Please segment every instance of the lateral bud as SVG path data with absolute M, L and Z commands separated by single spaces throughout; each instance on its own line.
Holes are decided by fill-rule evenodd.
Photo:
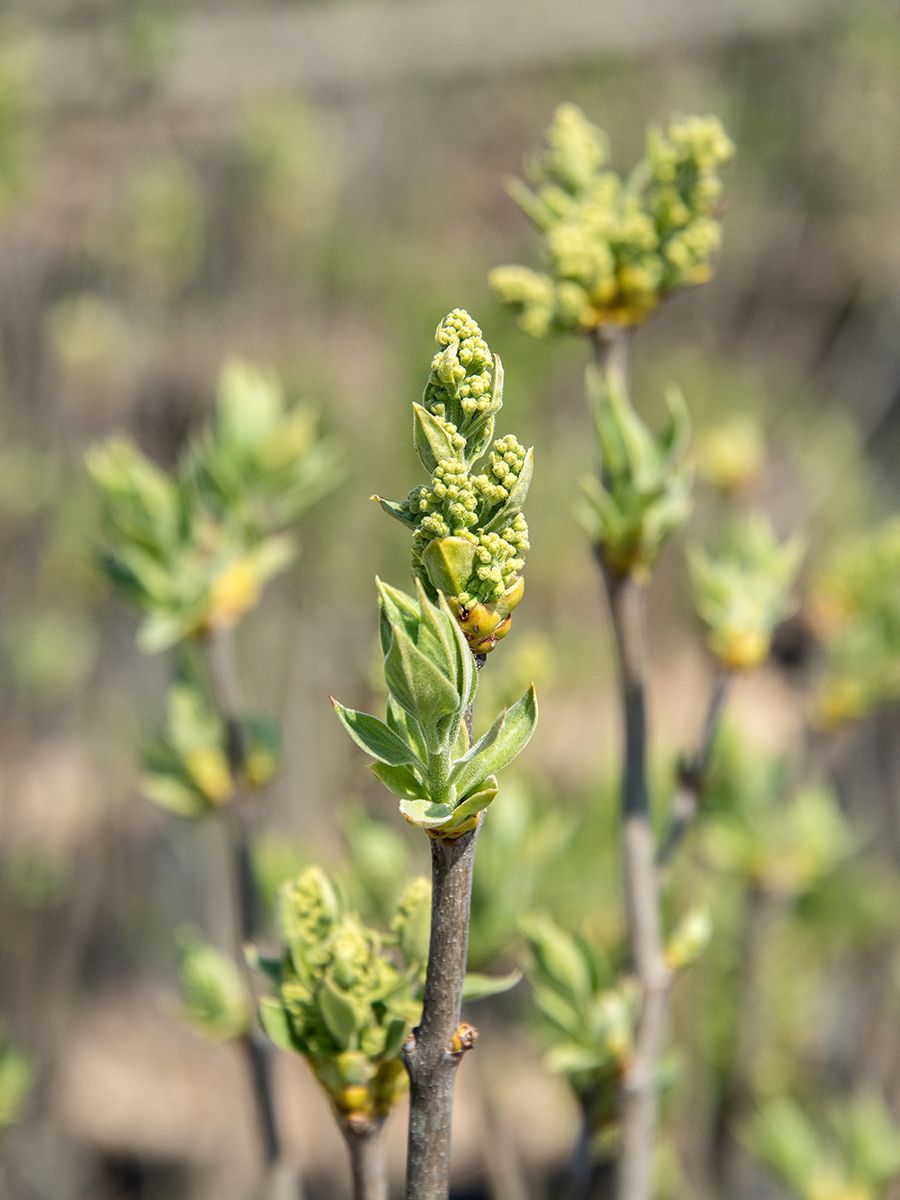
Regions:
M 461 1023 L 451 1037 L 449 1054 L 455 1060 L 459 1060 L 465 1052 L 473 1048 L 479 1036 L 477 1028 L 467 1023 Z

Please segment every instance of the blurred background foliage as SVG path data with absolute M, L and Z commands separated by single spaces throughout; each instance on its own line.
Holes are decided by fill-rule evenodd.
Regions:
M 700 899 L 713 915 L 709 946 L 677 987 L 660 1194 L 792 1196 L 852 1200 L 881 1195 L 896 1170 L 900 1085 L 900 792 L 897 465 L 900 448 L 900 22 L 893 2 L 784 0 L 752 9 L 697 0 L 650 20 L 643 6 L 461 4 L 453 15 L 430 0 L 207 4 L 202 0 L 30 0 L 0 16 L 0 872 L 0 1112 L 3 1194 L 25 1198 L 243 1196 L 254 1146 L 239 1063 L 185 1031 L 178 1012 L 176 927 L 192 920 L 227 947 L 231 914 L 216 886 L 224 850 L 213 827 L 182 823 L 141 800 L 139 749 L 161 722 L 168 682 L 163 666 L 135 650 L 133 616 L 110 599 L 95 564 L 101 545 L 83 454 L 97 440 L 122 429 L 166 469 L 212 410 L 221 363 L 239 354 L 278 370 L 289 398 L 311 406 L 347 452 L 344 484 L 304 519 L 298 557 L 241 627 L 239 654 L 251 708 L 276 712 L 284 731 L 283 770 L 264 801 L 256 860 L 268 892 L 312 860 L 324 861 L 364 920 L 385 919 L 426 856 L 335 726 L 327 693 L 366 708 L 377 685 L 373 574 L 406 585 L 407 543 L 367 500 L 373 490 L 400 495 L 417 477 L 407 416 L 426 379 L 433 325 L 456 304 L 470 308 L 504 362 L 509 420 L 536 452 L 527 601 L 483 681 L 487 714 L 538 680 L 543 718 L 527 759 L 493 808 L 478 852 L 472 970 L 496 972 L 527 965 L 520 918 L 539 911 L 599 953 L 618 938 L 613 671 L 589 550 L 572 517 L 579 478 L 591 465 L 581 343 L 534 344 L 490 295 L 488 269 L 532 254 L 531 231 L 504 188 L 562 100 L 573 100 L 609 132 L 619 167 L 636 158 L 646 125 L 676 111 L 718 113 L 738 149 L 727 175 L 723 246 L 712 283 L 670 301 L 637 340 L 635 396 L 660 397 L 644 415 L 659 428 L 666 385 L 681 387 L 697 434 L 698 502 L 687 540 L 708 544 L 735 522 L 749 497 L 766 510 L 780 539 L 800 532 L 807 544 L 799 613 L 781 627 L 767 668 L 738 684 L 708 793 L 709 821 L 690 840 L 671 880 L 672 921 Z M 458 1194 L 536 1200 L 561 1172 L 580 1122 L 576 1098 L 540 1061 L 547 1037 L 527 983 L 476 1008 L 481 1065 L 461 1073 Z M 696 741 L 711 675 L 679 545 L 664 554 L 652 592 L 657 796 L 662 820 L 678 753 Z M 326 1108 L 295 1063 L 278 1065 L 291 1150 L 303 1164 L 311 1200 L 347 1187 Z M 817 1144 L 823 1183 L 801 1184 Z M 799 758 L 814 765 L 815 785 L 795 778 Z M 403 1120 L 393 1120 L 392 1153 L 399 1162 Z

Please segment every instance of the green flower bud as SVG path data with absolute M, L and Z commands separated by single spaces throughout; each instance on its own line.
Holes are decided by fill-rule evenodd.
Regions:
M 590 331 L 603 324 L 628 325 L 643 321 L 673 289 L 700 284 L 710 277 L 710 260 L 720 241 L 720 229 L 714 215 L 721 193 L 720 167 L 732 156 L 733 147 L 716 118 L 690 117 L 672 122 L 663 130 L 649 131 L 645 157 L 624 180 L 607 168 L 607 138 L 574 106 L 568 103 L 558 109 L 546 138 L 546 150 L 534 164 L 535 191 L 517 183 L 511 187 L 513 197 L 543 234 L 546 274 L 511 265 L 493 270 L 489 281 L 501 299 L 516 312 L 523 330 L 537 337 L 560 331 Z
M 184 1010 L 187 1020 L 202 1033 L 216 1040 L 225 1040 L 239 1037 L 249 1029 L 252 1015 L 251 1000 L 238 967 L 232 958 L 218 950 L 192 931 L 184 931 L 180 937 L 180 974 L 184 998 Z
M 422 405 L 429 413 L 445 422 L 464 442 L 468 462 L 480 455 L 492 434 L 495 415 L 502 406 L 503 375 L 499 359 L 492 355 L 478 325 L 464 309 L 455 309 L 439 323 L 435 337 L 439 348 L 432 361 L 431 373 L 423 395 Z
M 818 724 L 829 727 L 856 720 L 900 697 L 900 518 L 892 517 L 872 530 L 835 545 L 820 564 L 812 578 L 805 612 L 822 646 L 820 672 L 813 699 L 813 715 Z
M 279 899 L 279 919 L 283 941 L 281 959 L 266 966 L 276 985 L 276 993 L 261 1002 L 261 1016 L 266 1030 L 278 1046 L 304 1055 L 341 1118 L 357 1116 L 382 1120 L 406 1087 L 401 1048 L 420 1012 L 424 974 L 417 938 L 411 934 L 421 898 L 420 885 L 410 885 L 394 923 L 397 936 L 387 940 L 344 909 L 331 883 L 319 867 L 311 867 L 296 880 L 283 886 Z
M 413 531 L 412 570 L 432 601 L 442 592 L 460 618 L 474 653 L 488 653 L 510 628 L 509 615 L 515 605 L 504 599 L 515 592 L 530 544 L 523 509 L 533 473 L 533 450 L 526 450 L 512 434 L 493 441 L 483 471 L 474 474 L 474 465 L 487 448 L 502 399 L 502 367 L 498 357 L 492 355 L 475 321 L 463 310 L 454 310 L 438 325 L 437 338 L 439 347 L 421 405 L 414 405 L 415 446 L 423 463 L 431 472 L 430 482 L 415 487 L 401 504 L 375 497 L 383 509 Z M 501 622 L 505 622 L 502 633 L 494 634 Z
M 696 450 L 697 467 L 700 475 L 714 487 L 731 496 L 742 496 L 751 490 L 760 477 L 764 466 L 765 449 L 758 423 L 746 413 L 738 413 L 717 425 L 702 431 L 697 439 Z
M 757 518 L 748 521 L 739 539 L 717 559 L 695 550 L 689 560 L 697 610 L 707 627 L 709 645 L 724 667 L 731 670 L 745 670 L 759 665 L 767 656 L 774 627 L 790 610 L 789 590 L 797 571 L 802 551 L 802 544 L 796 538 L 779 547 L 767 521 Z
M 400 898 L 391 921 L 391 929 L 395 936 L 407 962 L 421 962 L 423 971 L 427 961 L 430 931 L 431 884 L 428 879 L 421 877 L 412 881 L 406 888 Z
M 338 456 L 329 444 L 316 436 L 314 415 L 306 408 L 289 408 L 276 375 L 235 360 L 222 369 L 214 419 L 188 446 L 171 474 L 160 470 L 125 439 L 113 439 L 89 452 L 88 467 L 101 502 L 108 550 L 102 562 L 112 582 L 144 615 L 138 641 L 150 653 L 234 624 L 259 602 L 265 584 L 291 561 L 295 548 L 283 531 L 340 479 Z
M 796 896 L 806 893 L 855 849 L 836 795 L 826 787 L 807 785 L 785 794 L 782 779 L 784 764 L 729 735 L 720 741 L 707 786 L 709 814 L 702 826 L 700 844 L 703 857 L 716 869 L 773 895 Z
M 670 970 L 678 971 L 694 962 L 708 944 L 712 929 L 711 919 L 707 909 L 695 908 L 686 913 L 668 937 L 665 949 L 666 962 Z
M 294 968 L 300 970 L 299 963 L 303 961 L 302 956 L 309 953 L 328 939 L 337 920 L 340 909 L 338 897 L 331 882 L 321 869 L 315 866 L 309 868 L 295 880 L 284 884 L 279 894 L 278 907 L 279 923 L 286 945 L 299 956 Z

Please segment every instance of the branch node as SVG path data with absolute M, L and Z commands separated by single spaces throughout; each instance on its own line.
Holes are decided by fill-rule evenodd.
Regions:
M 356 1136 L 367 1136 L 376 1129 L 376 1125 L 368 1115 L 362 1112 L 350 1112 L 344 1119 L 344 1124 L 347 1131 Z
M 679 760 L 677 770 L 677 779 L 680 786 L 692 792 L 697 797 L 701 796 L 707 785 L 705 763 L 698 761 L 696 756 L 684 757 Z
M 418 1026 L 412 1029 L 402 1046 L 402 1054 L 407 1063 L 411 1061 L 415 1054 L 417 1047 L 417 1037 L 419 1030 Z

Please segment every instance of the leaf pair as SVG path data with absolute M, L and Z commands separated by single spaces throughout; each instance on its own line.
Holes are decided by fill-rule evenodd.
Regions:
M 591 477 L 583 482 L 583 500 L 578 515 L 585 530 L 602 551 L 608 565 L 617 575 L 642 574 L 652 566 L 667 538 L 685 522 L 690 510 L 691 470 L 683 461 L 690 429 L 687 414 L 681 393 L 672 390 L 668 397 L 670 419 L 663 433 L 656 439 L 633 408 L 619 378 L 590 367 L 588 374 L 588 388 L 592 405 L 601 464 L 601 478 Z
M 336 714 L 353 740 L 374 759 L 373 772 L 399 798 L 401 814 L 414 825 L 446 836 L 466 832 L 495 797 L 499 787 L 497 774 L 517 757 L 530 738 L 537 722 L 537 702 L 533 686 L 514 706 L 502 712 L 484 736 L 470 747 L 463 718 L 475 695 L 477 676 L 469 646 L 442 593 L 434 605 L 417 583 L 417 600 L 379 582 L 384 669 L 390 695 L 386 721 L 344 706 L 332 699 Z

